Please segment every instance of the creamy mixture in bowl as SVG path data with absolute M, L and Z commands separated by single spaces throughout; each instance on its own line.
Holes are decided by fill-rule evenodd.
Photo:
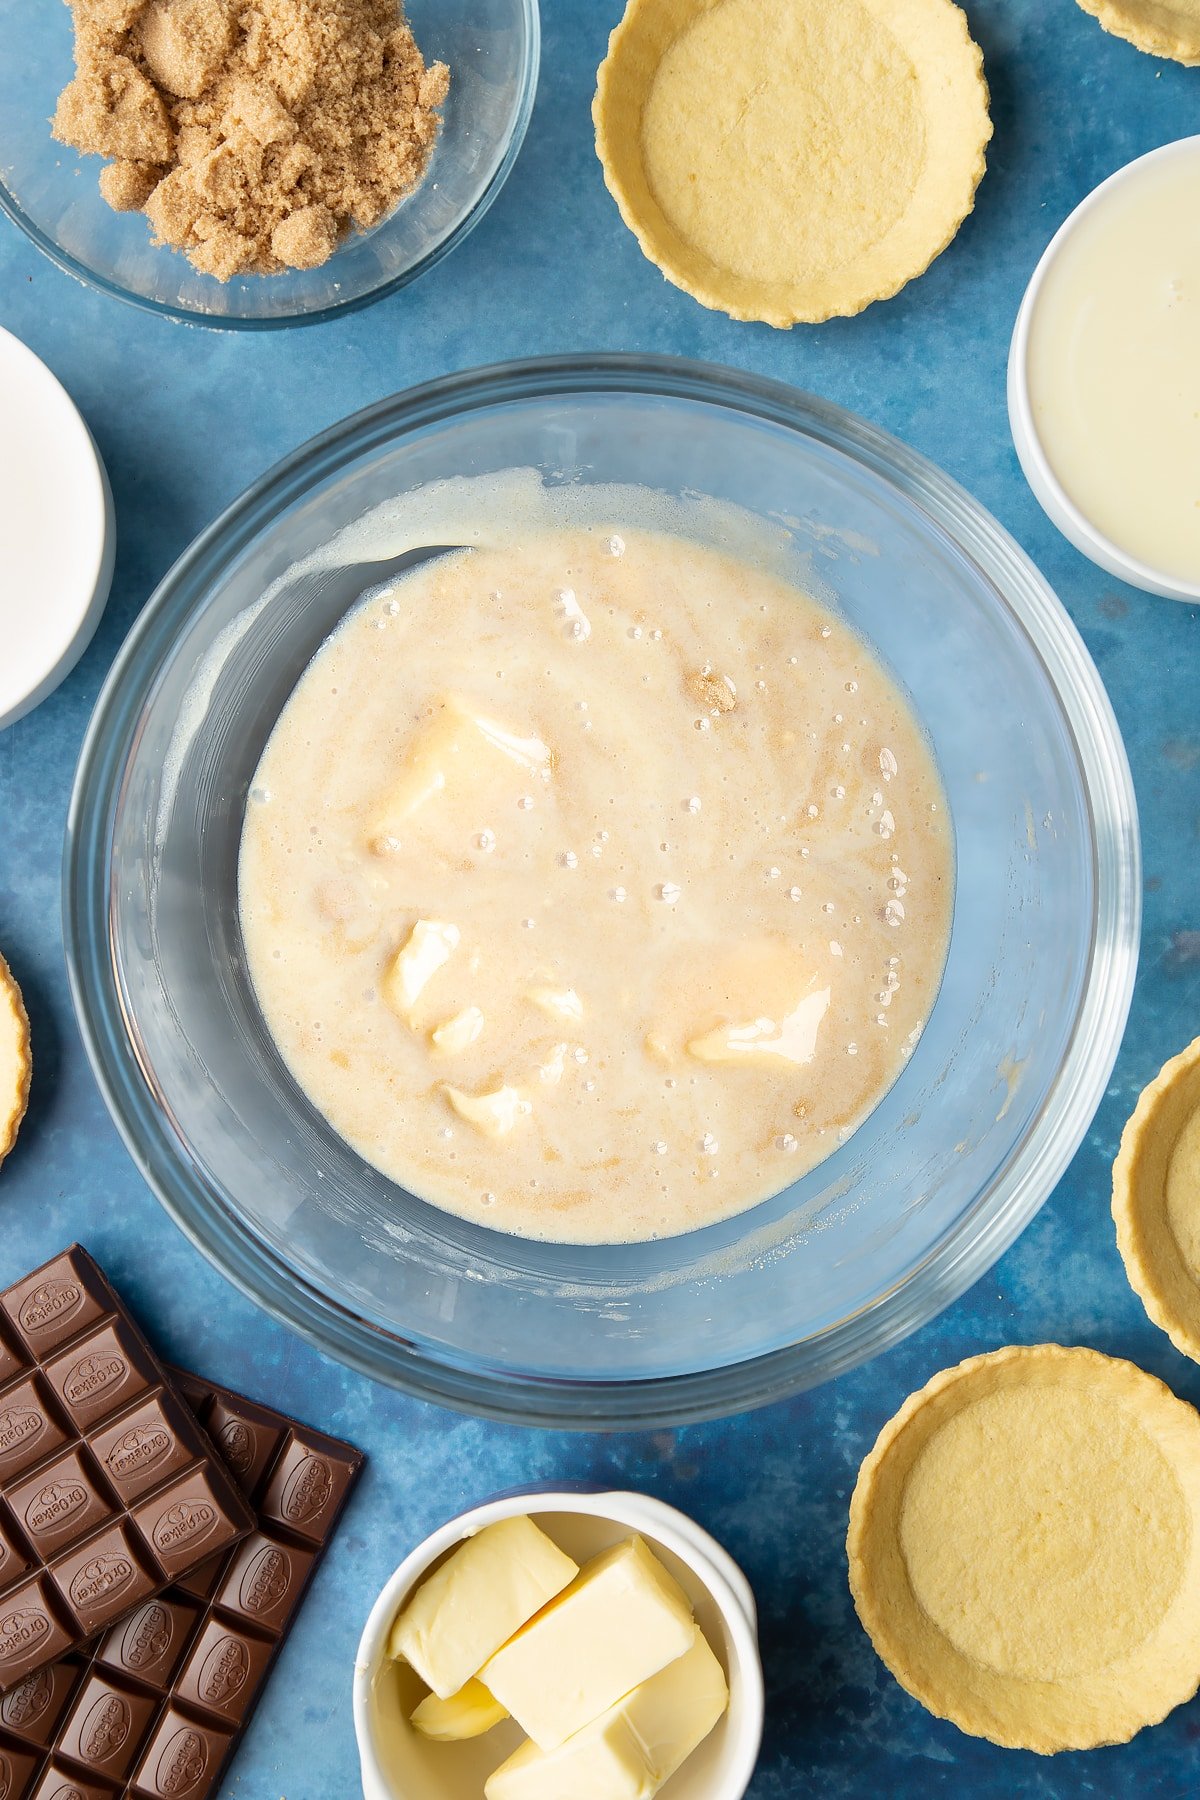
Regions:
M 948 947 L 953 881 L 950 820 L 933 758 L 907 700 L 861 639 L 808 594 L 720 550 L 615 522 L 612 527 L 549 529 L 441 558 L 362 602 L 315 656 L 276 724 L 250 790 L 240 856 L 240 913 L 249 969 L 266 1024 L 295 1079 L 330 1124 L 368 1160 L 423 1199 L 501 1231 L 564 1242 L 629 1242 L 688 1231 L 738 1213 L 788 1185 L 842 1143 L 895 1081 L 932 1008 Z

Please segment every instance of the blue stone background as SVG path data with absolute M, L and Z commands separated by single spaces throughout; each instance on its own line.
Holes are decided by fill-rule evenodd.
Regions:
M 585 1478 L 644 1488 L 686 1508 L 726 1542 L 748 1571 L 760 1599 L 768 1696 L 767 1732 L 752 1800 L 876 1794 L 1165 1800 L 1197 1790 L 1200 1701 L 1123 1747 L 1047 1760 L 998 1750 L 926 1715 L 884 1671 L 858 1626 L 847 1594 L 843 1542 L 848 1497 L 859 1461 L 902 1398 L 940 1367 L 1005 1342 L 1056 1339 L 1130 1356 L 1200 1403 L 1200 1374 L 1149 1324 L 1123 1276 L 1108 1210 L 1110 1160 L 1140 1086 L 1200 1029 L 1200 633 L 1196 609 L 1124 589 L 1078 556 L 1039 512 L 1014 459 L 1005 410 L 1005 355 L 1019 299 L 1040 252 L 1067 211 L 1098 181 L 1134 155 L 1200 128 L 1200 72 L 1153 60 L 1105 34 L 1069 0 L 969 0 L 970 21 L 985 54 L 997 128 L 975 214 L 927 275 L 865 316 L 783 334 L 709 313 L 663 282 L 622 227 L 593 157 L 589 111 L 593 78 L 620 0 L 544 0 L 546 40 L 540 92 L 528 140 L 506 189 L 470 240 L 417 285 L 346 319 L 295 332 L 245 336 L 178 327 L 77 286 L 0 219 L 0 320 L 50 363 L 87 416 L 110 470 L 120 528 L 116 580 L 104 623 L 78 670 L 38 711 L 0 735 L 0 941 L 26 989 L 37 1048 L 29 1121 L 0 1181 L 0 1280 L 7 1282 L 78 1236 L 99 1256 L 165 1354 L 352 1438 L 370 1454 L 369 1470 L 223 1790 L 224 1800 L 342 1800 L 359 1792 L 349 1703 L 351 1662 L 361 1625 L 383 1578 L 420 1537 L 466 1503 L 533 1479 Z M 790 1404 L 706 1427 L 636 1436 L 569 1436 L 484 1424 L 417 1404 L 340 1369 L 259 1313 L 203 1261 L 163 1215 L 131 1165 L 96 1091 L 70 1012 L 58 917 L 60 848 L 71 776 L 91 705 L 120 639 L 173 559 L 230 499 L 277 458 L 348 412 L 419 380 L 497 358 L 604 347 L 702 356 L 778 377 L 855 409 L 938 461 L 989 506 L 1043 567 L 1081 630 L 1109 687 L 1133 763 L 1145 838 L 1146 908 L 1142 962 L 1129 1031 L 1103 1106 L 1067 1176 L 1016 1247 L 952 1309 L 886 1357 Z

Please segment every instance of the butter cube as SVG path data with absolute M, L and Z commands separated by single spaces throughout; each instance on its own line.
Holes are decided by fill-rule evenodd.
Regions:
M 490 719 L 473 713 L 467 704 L 453 695 L 442 699 L 438 712 L 410 743 L 403 768 L 379 807 L 372 838 L 373 847 L 380 852 L 402 835 L 410 817 L 451 786 L 468 787 L 487 781 L 498 760 L 549 780 L 555 762 L 551 748 L 535 736 L 523 736 Z
M 729 1693 L 722 1668 L 702 1634 L 697 1632 L 692 1648 L 553 1751 L 544 1753 L 528 1740 L 485 1782 L 485 1800 L 651 1800 L 712 1730 L 727 1708 Z
M 637 1535 L 588 1562 L 576 1579 L 479 1669 L 480 1677 L 542 1751 L 552 1751 L 638 1685 L 691 1648 L 697 1633 L 687 1596 Z
M 582 1020 L 584 1013 L 583 1005 L 575 989 L 557 989 L 545 986 L 539 986 L 528 989 L 526 998 L 552 1016 L 575 1021 Z
M 830 1003 L 831 989 L 826 987 L 809 994 L 781 1019 L 762 1017 L 720 1026 L 688 1042 L 687 1049 L 692 1056 L 707 1063 L 773 1065 L 783 1062 L 799 1067 L 813 1061 L 819 1028 Z
M 385 977 L 383 985 L 385 998 L 404 1021 L 411 1025 L 417 1002 L 434 975 L 447 963 L 460 942 L 460 932 L 454 924 L 420 919 L 399 951 Z
M 506 1711 L 482 1683 L 473 1677 L 456 1693 L 445 1699 L 431 1693 L 418 1704 L 411 1716 L 411 1724 L 426 1738 L 446 1742 L 462 1741 L 483 1735 L 508 1716 Z
M 409 1663 L 439 1698 L 448 1701 L 519 1628 L 567 1586 L 578 1573 L 578 1565 L 562 1551 L 525 1515 L 495 1522 L 467 1540 L 421 1584 L 393 1624 L 388 1653 Z
M 456 1112 L 485 1136 L 496 1138 L 507 1135 L 514 1127 L 519 1117 L 531 1110 L 531 1104 L 524 1100 L 519 1091 L 507 1084 L 493 1091 L 477 1095 L 472 1095 L 444 1082 L 443 1090 Z
M 480 1007 L 471 1005 L 431 1031 L 432 1045 L 443 1054 L 461 1053 L 477 1040 L 484 1028 L 485 1019 Z

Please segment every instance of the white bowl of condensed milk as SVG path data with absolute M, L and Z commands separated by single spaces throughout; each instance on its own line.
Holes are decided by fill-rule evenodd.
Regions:
M 1164 145 L 1119 169 L 1083 200 L 1057 231 L 1033 274 L 1017 318 L 1008 367 L 1008 402 L 1014 442 L 1025 474 L 1043 509 L 1069 540 L 1099 567 L 1142 590 L 1185 601 L 1200 599 L 1200 206 L 1200 135 Z

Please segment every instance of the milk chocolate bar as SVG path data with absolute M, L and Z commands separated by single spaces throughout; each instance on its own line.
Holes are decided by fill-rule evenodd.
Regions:
M 77 1244 L 0 1294 L 0 1695 L 248 1534 L 255 1520 L 204 1430 L 90 1255 Z
M 176 1381 L 222 1451 L 230 1472 L 256 1511 L 256 1530 L 114 1624 L 98 1642 L 28 1676 L 0 1700 L 0 1800 L 213 1800 L 364 1460 L 352 1447 L 309 1430 L 293 1419 L 175 1371 Z

